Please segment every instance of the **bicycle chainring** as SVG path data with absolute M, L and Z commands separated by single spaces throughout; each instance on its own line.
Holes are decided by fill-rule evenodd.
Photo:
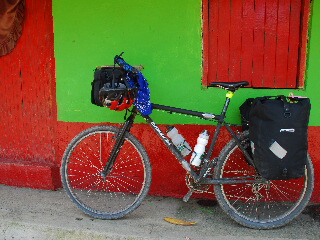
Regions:
M 203 184 L 195 183 L 193 177 L 189 174 L 187 174 L 186 177 L 186 183 L 189 189 L 194 192 L 197 193 L 214 193 L 212 189 L 212 191 L 209 191 L 210 187 L 214 186 L 211 184 Z M 211 174 L 208 174 L 209 177 L 211 177 Z

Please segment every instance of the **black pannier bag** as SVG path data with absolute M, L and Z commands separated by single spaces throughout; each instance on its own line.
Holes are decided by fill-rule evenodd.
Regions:
M 269 180 L 278 180 L 295 179 L 304 176 L 308 153 L 308 125 L 311 106 L 309 98 L 290 98 L 289 102 L 285 96 L 278 96 L 274 97 L 262 97 L 254 99 L 251 106 L 249 117 L 249 135 L 254 163 L 259 173 L 265 178 Z
M 239 108 L 241 117 L 242 131 L 245 131 L 249 129 L 249 115 L 254 98 L 248 98 Z
M 118 67 L 110 66 L 103 66 L 101 67 L 97 67 L 94 72 L 94 79 L 92 83 L 91 96 L 91 103 L 96 105 L 99 106 L 103 107 L 103 105 L 99 97 L 99 92 L 103 85 L 107 83 L 111 83 L 113 79 L 114 76 L 115 80 L 115 83 L 124 83 L 126 75 L 125 71 Z

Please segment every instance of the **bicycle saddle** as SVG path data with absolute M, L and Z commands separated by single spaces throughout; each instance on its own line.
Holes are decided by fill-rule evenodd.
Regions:
M 249 82 L 245 81 L 240 81 L 242 82 L 211 82 L 208 87 L 219 87 L 226 90 L 231 91 L 233 92 L 242 87 L 249 85 Z

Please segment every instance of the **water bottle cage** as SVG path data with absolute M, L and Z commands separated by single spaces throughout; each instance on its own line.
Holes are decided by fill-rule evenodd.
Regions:
M 187 147 L 183 144 L 181 144 L 175 147 L 181 152 Z
M 187 148 L 186 143 L 187 143 L 185 139 L 184 141 L 177 145 L 176 147 L 180 152 Z

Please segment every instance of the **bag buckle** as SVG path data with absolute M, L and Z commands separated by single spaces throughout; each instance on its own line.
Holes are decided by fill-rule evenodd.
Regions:
M 286 118 L 290 118 L 291 116 L 290 108 L 289 107 L 287 102 L 285 102 L 284 105 L 284 117 Z
M 290 118 L 291 117 L 291 113 L 289 112 L 284 112 L 284 117 L 286 118 Z

